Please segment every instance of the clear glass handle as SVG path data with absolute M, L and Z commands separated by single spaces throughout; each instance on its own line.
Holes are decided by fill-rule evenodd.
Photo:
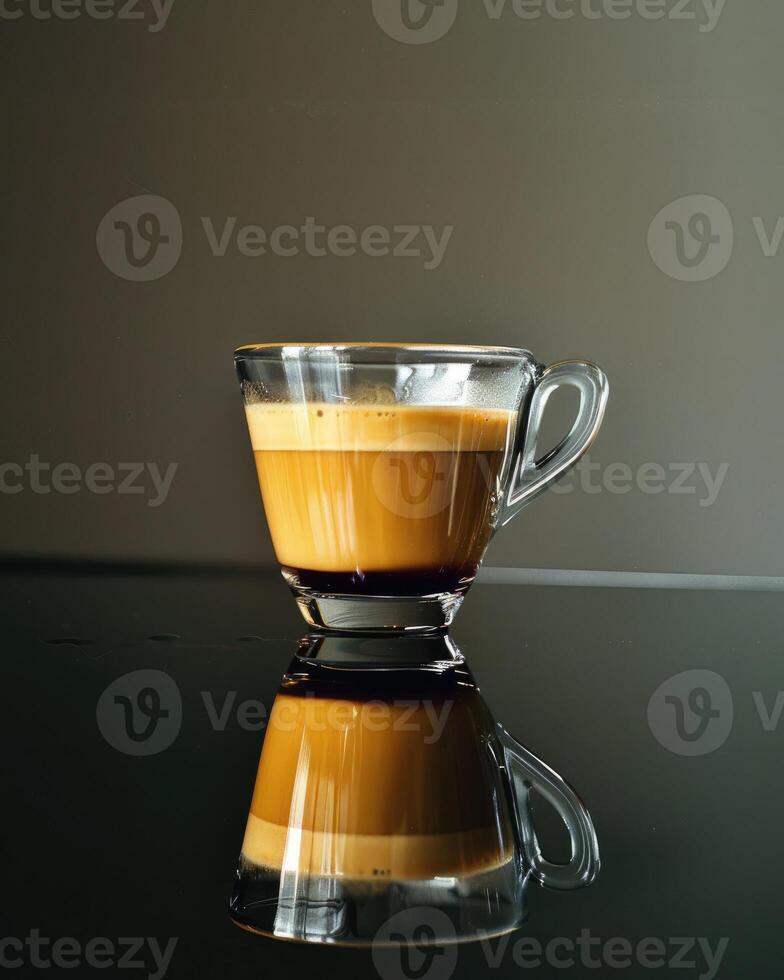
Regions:
M 527 424 L 522 436 L 518 457 L 513 463 L 498 526 L 503 526 L 523 507 L 573 465 L 592 443 L 601 425 L 608 395 L 608 382 L 605 374 L 597 365 L 586 361 L 562 361 L 545 368 L 534 390 L 527 413 Z M 547 401 L 555 389 L 563 384 L 576 387 L 580 393 L 580 405 L 571 430 L 557 446 L 537 461 L 536 454 L 539 431 Z
M 508 776 L 523 856 L 534 877 L 543 885 L 559 890 L 571 890 L 589 885 L 595 880 L 600 868 L 600 858 L 597 838 L 590 815 L 574 790 L 554 771 L 511 737 L 501 725 L 497 723 L 497 734 L 502 747 L 506 772 Z M 535 829 L 530 798 L 531 788 L 535 790 L 554 807 L 567 829 L 571 845 L 571 858 L 567 864 L 559 864 L 549 861 L 542 855 Z

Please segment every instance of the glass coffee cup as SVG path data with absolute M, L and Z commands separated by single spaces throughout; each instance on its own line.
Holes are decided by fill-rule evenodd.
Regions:
M 491 535 L 575 463 L 596 438 L 609 392 L 604 372 L 589 361 L 563 361 L 545 368 L 525 349 L 414 344 L 261 344 L 238 348 L 235 357 L 264 506 L 277 559 L 306 621 L 313 627 L 341 631 L 432 631 L 448 627 L 475 578 Z M 559 386 L 577 387 L 581 401 L 570 431 L 555 448 L 537 458 L 538 435 L 547 399 Z
M 326 636 L 306 639 L 284 677 L 269 717 L 230 905 L 231 919 L 246 930 L 278 938 L 336 945 L 396 945 L 416 938 L 418 943 L 440 945 L 501 935 L 519 927 L 526 920 L 529 885 L 534 882 L 563 891 L 590 885 L 600 869 L 598 844 L 589 812 L 570 786 L 494 721 L 459 650 L 448 636 L 402 638 Z M 571 853 L 563 864 L 548 860 L 539 844 L 530 798 L 533 790 L 553 808 L 567 830 Z

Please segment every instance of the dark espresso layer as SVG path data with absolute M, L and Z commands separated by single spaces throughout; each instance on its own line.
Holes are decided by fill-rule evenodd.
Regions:
M 430 569 L 399 570 L 392 572 L 377 571 L 365 572 L 360 571 L 342 572 L 317 571 L 282 566 L 282 572 L 288 584 L 295 588 L 302 588 L 316 592 L 365 596 L 430 596 L 445 593 L 461 593 L 467 590 L 475 578 L 479 565 L 474 563 L 457 566 L 449 566 Z
M 360 658 L 364 641 L 356 637 L 311 636 L 302 640 L 299 655 L 293 659 L 282 681 L 278 693 L 313 699 L 350 700 L 358 704 L 367 702 L 392 704 L 400 699 L 412 702 L 439 704 L 458 701 L 479 704 L 479 690 L 468 666 L 463 662 L 448 663 L 452 654 L 443 637 L 420 640 L 401 638 L 386 640 L 392 655 L 383 668 L 366 665 L 355 667 L 345 658 L 342 666 L 329 661 L 329 654 L 342 646 L 344 650 L 354 648 Z M 429 647 L 435 653 L 432 662 L 409 668 L 393 660 L 395 643 Z M 327 661 L 322 663 L 319 658 L 326 650 Z

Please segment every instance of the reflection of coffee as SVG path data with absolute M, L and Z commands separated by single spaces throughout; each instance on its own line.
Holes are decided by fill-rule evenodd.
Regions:
M 330 690 L 290 677 L 277 697 L 270 716 L 243 846 L 243 860 L 253 867 L 356 879 L 429 879 L 435 876 L 464 876 L 501 867 L 511 859 L 512 835 L 506 810 L 496 791 L 496 764 L 487 750 L 488 716 L 477 690 L 465 682 L 445 684 L 436 676 L 429 691 L 419 671 L 416 688 L 408 690 L 388 680 L 374 691 Z
M 496 409 L 386 405 L 283 404 L 257 403 L 246 408 L 263 500 L 277 557 L 291 583 L 321 591 L 361 594 L 420 595 L 463 590 L 473 581 L 489 535 L 515 413 Z

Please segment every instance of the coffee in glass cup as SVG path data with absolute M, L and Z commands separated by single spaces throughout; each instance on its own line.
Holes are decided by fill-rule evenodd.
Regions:
M 235 357 L 264 506 L 277 559 L 308 623 L 334 630 L 425 631 L 447 627 L 476 575 L 492 533 L 577 460 L 598 432 L 607 396 L 606 377 L 590 362 L 564 362 L 545 369 L 524 349 L 371 344 L 283 344 L 240 347 Z M 559 384 L 577 386 L 582 401 L 571 430 L 558 447 L 537 462 L 535 455 L 539 423 L 548 396 Z

